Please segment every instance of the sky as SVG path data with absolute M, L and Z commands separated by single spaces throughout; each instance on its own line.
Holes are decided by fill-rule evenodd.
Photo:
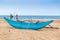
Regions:
M 47 15 L 60 16 L 60 0 L 0 0 L 0 15 L 11 15 L 9 14 L 17 15 L 15 14 L 22 15 Z

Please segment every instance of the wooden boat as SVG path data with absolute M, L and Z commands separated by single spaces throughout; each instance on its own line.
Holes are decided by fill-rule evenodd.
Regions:
M 9 24 L 13 27 L 15 28 L 24 29 L 28 29 L 37 30 L 43 28 L 53 22 L 53 20 L 45 22 L 39 22 L 35 23 L 29 22 L 23 22 L 19 21 L 21 22 L 14 21 L 4 17 L 4 18 L 8 23 Z

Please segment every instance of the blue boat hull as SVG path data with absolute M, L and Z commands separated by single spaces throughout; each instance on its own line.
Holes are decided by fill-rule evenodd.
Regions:
M 15 28 L 24 29 L 30 29 L 37 30 L 43 28 L 53 22 L 53 20 L 45 22 L 39 22 L 35 23 L 29 22 L 31 23 L 27 22 L 20 22 L 22 21 L 19 22 L 11 20 L 7 18 L 4 18 L 8 23 L 9 24 L 13 27 Z

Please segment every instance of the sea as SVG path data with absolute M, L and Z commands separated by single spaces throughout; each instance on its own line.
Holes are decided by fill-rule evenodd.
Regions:
M 40 19 L 44 20 L 48 19 L 46 20 L 53 20 L 51 19 L 56 20 L 60 20 L 60 16 L 40 16 L 34 15 L 36 16 L 32 15 L 20 15 L 18 16 L 19 20 L 22 19 L 26 19 L 26 20 L 30 19 L 34 20 L 32 19 L 39 19 L 40 21 Z M 0 15 L 0 20 L 4 20 L 4 17 L 9 18 L 11 17 L 8 15 Z M 14 21 L 16 18 L 15 14 L 13 17 Z

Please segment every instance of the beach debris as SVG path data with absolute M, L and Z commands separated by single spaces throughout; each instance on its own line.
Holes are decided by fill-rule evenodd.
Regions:
M 59 29 L 57 26 L 55 29 Z
M 7 31 L 10 32 L 10 30 Z

